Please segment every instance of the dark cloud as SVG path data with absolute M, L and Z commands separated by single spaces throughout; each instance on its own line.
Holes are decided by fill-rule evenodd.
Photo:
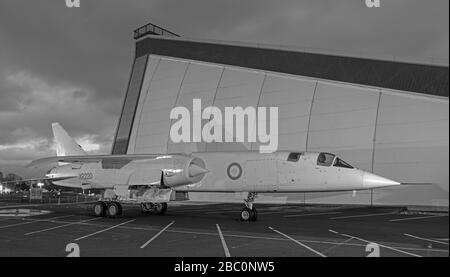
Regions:
M 65 0 L 1 0 L 0 5 L 0 148 L 0 170 L 2 164 L 25 162 L 38 156 L 52 154 L 50 122 L 58 121 L 75 137 L 101 146 L 96 151 L 109 152 L 116 123 L 119 116 L 133 55 L 132 30 L 148 22 L 155 23 L 187 37 L 287 45 L 320 49 L 339 49 L 355 55 L 362 53 L 380 53 L 385 57 L 400 56 L 409 57 L 431 57 L 448 60 L 449 32 L 448 16 L 449 0 L 426 1 L 420 0 L 381 0 L 382 7 L 377 9 L 365 7 L 363 0 L 310 0 L 306 1 L 292 0 L 277 1 L 265 0 L 185 0 L 81 0 L 81 8 L 66 9 Z M 20 147 L 32 142 L 41 142 L 29 149 Z

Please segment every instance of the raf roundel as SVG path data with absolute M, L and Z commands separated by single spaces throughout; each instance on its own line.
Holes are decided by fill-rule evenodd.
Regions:
M 229 165 L 227 169 L 227 174 L 230 179 L 235 180 L 239 179 L 241 177 L 242 173 L 242 167 L 237 163 L 233 163 Z

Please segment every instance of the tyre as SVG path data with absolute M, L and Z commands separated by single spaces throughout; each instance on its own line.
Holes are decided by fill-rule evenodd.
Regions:
M 110 202 L 107 207 L 107 212 L 109 217 L 117 217 L 121 215 L 122 211 L 121 205 L 119 203 L 115 202 Z
M 100 201 L 95 204 L 94 205 L 93 209 L 95 216 L 100 217 L 101 217 L 105 216 L 106 212 L 106 204 L 104 202 Z
M 155 203 L 155 214 L 159 215 L 163 215 L 166 211 L 168 206 L 167 207 L 167 203 Z
M 250 220 L 254 215 L 254 213 L 248 208 L 246 207 L 242 209 L 240 213 L 240 221 L 250 221 Z

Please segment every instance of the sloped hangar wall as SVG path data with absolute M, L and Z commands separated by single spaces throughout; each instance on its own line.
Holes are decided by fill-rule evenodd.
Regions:
M 316 151 L 328 151 L 336 154 L 357 167 L 401 182 L 433 182 L 432 186 L 413 186 L 361 192 L 354 197 L 349 193 L 274 194 L 260 197 L 261 201 L 325 203 L 385 204 L 440 206 L 448 206 L 448 148 L 449 134 L 448 98 L 444 98 L 387 90 L 304 77 L 168 57 L 149 55 L 138 58 L 147 59 L 136 104 L 134 122 L 130 128 L 127 153 L 165 153 L 215 151 L 241 151 L 247 149 L 257 150 L 259 145 L 255 143 L 238 144 L 234 143 L 190 143 L 174 144 L 169 137 L 171 122 L 169 115 L 174 106 L 184 106 L 192 112 L 192 98 L 202 99 L 202 108 L 213 105 L 222 109 L 227 106 L 279 106 L 279 150 Z M 238 200 L 235 195 L 219 194 L 197 194 L 190 194 L 190 199 L 226 200 Z

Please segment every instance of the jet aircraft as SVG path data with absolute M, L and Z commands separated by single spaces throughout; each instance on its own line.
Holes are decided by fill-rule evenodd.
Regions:
M 233 193 L 240 192 L 245 195 L 244 206 L 239 215 L 241 221 L 256 221 L 257 211 L 253 204 L 259 193 L 281 193 L 358 191 L 400 185 L 401 183 L 355 168 L 341 158 L 331 153 L 321 152 L 284 151 L 272 153 L 246 152 L 215 152 L 164 154 L 94 155 L 88 155 L 58 123 L 53 123 L 52 127 L 57 147 L 57 156 L 40 159 L 32 162 L 28 167 L 36 167 L 52 164 L 58 164 L 48 172 L 45 177 L 31 180 L 49 180 L 59 186 L 86 189 L 104 189 L 103 197 L 93 207 L 93 211 L 96 216 L 116 217 L 122 215 L 122 204 L 132 204 L 139 205 L 143 211 L 153 214 L 164 214 L 167 208 L 167 203 L 174 199 L 174 192 L 214 192 Z

